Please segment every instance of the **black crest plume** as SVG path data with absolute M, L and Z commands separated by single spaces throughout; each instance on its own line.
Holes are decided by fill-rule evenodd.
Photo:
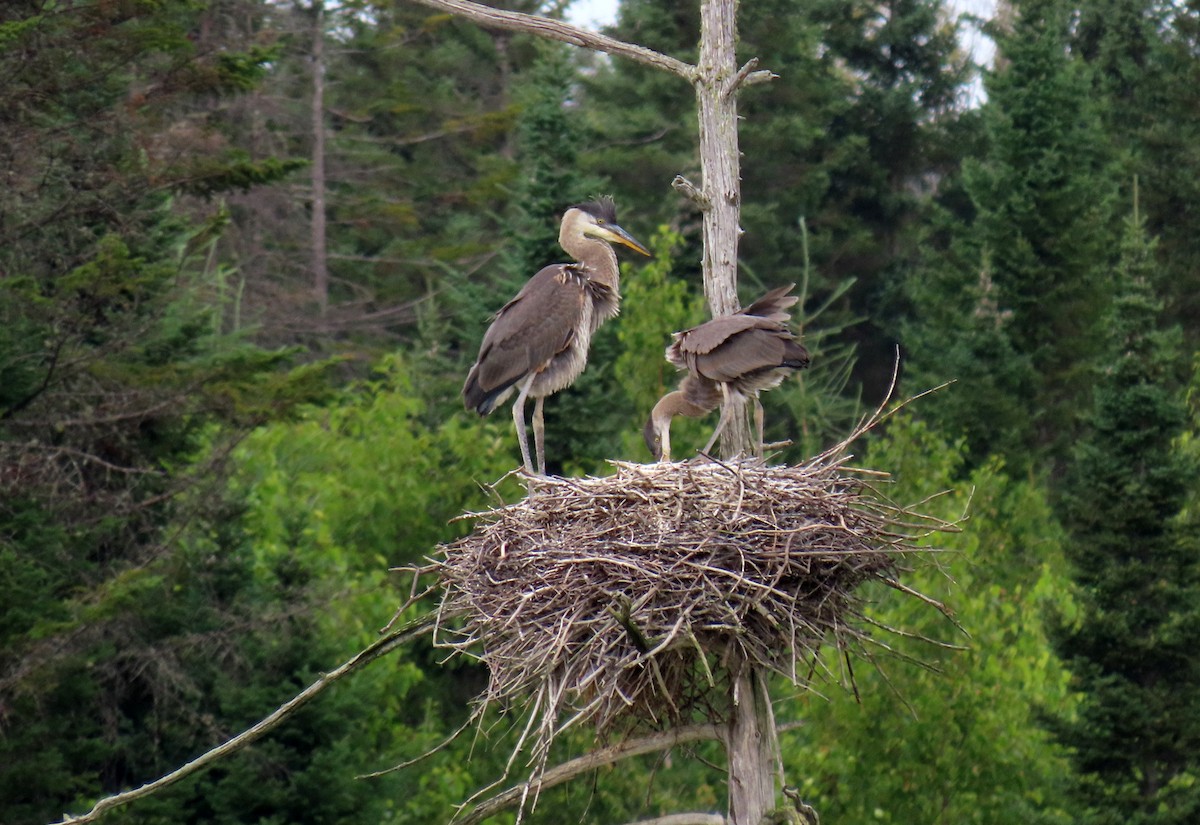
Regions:
M 573 205 L 571 208 L 579 209 L 588 213 L 598 220 L 608 223 L 617 223 L 617 219 L 615 202 L 611 196 L 599 196 L 593 200 Z

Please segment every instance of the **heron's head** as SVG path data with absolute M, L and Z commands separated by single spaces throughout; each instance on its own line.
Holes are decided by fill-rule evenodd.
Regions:
M 651 255 L 650 251 L 617 223 L 615 204 L 611 197 L 602 197 L 595 200 L 575 205 L 569 208 L 564 216 L 560 239 L 565 249 L 572 240 L 589 238 L 627 247 L 647 256 Z
M 678 390 L 665 394 L 655 405 L 643 429 L 644 440 L 655 461 L 671 461 L 670 427 L 673 417 L 681 412 L 687 405 L 682 393 Z
M 653 412 L 645 424 L 643 431 L 644 440 L 655 462 L 662 460 L 663 455 L 662 434 L 662 430 Z

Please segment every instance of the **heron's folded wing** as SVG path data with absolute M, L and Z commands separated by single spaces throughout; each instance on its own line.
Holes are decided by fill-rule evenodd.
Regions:
M 531 372 L 539 370 L 554 356 L 568 346 L 584 316 L 586 293 L 583 278 L 568 265 L 555 265 L 543 269 L 530 279 L 515 298 L 502 308 L 485 334 L 477 363 L 477 381 L 482 388 L 489 390 L 508 386 Z
M 735 314 L 715 318 L 698 326 L 676 334 L 676 341 L 672 346 L 684 355 L 701 355 L 709 353 L 739 333 L 762 325 L 765 319 L 741 314 Z
M 693 370 L 702 376 L 718 382 L 731 382 L 756 372 L 782 366 L 787 350 L 787 343 L 791 338 L 790 334 L 781 330 L 750 329 L 729 338 L 719 347 L 708 353 L 695 355 Z

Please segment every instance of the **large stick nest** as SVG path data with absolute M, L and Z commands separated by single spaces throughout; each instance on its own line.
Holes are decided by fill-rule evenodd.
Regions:
M 439 617 L 438 644 L 479 657 L 488 667 L 491 680 L 483 701 L 531 711 L 524 737 L 533 734 L 543 757 L 555 735 L 571 724 L 588 720 L 603 733 L 619 726 L 724 718 L 729 691 L 717 690 L 739 667 L 750 666 L 780 673 L 797 684 L 805 685 L 819 666 L 818 650 L 828 642 L 846 650 L 868 639 L 859 586 L 872 579 L 906 590 L 895 578 L 917 535 L 949 526 L 891 505 L 866 482 L 874 475 L 846 469 L 839 449 L 799 466 L 774 466 L 752 459 L 729 462 L 696 461 L 648 465 L 614 462 L 616 474 L 602 478 L 534 478 L 523 500 L 478 515 L 474 533 L 442 549 L 439 573 L 445 589 Z

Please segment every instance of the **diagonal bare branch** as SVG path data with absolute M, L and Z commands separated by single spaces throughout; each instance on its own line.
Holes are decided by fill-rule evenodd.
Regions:
M 304 705 L 335 682 L 419 636 L 432 631 L 434 616 L 425 616 L 417 619 L 387 634 L 332 671 L 323 675 L 304 690 L 255 725 L 168 774 L 140 787 L 103 798 L 87 813 L 77 816 L 66 815 L 53 825 L 80 825 L 96 821 L 107 812 L 157 792 L 173 784 L 254 742 L 278 726 Z
M 693 83 L 698 77 L 698 67 L 642 46 L 628 43 L 560 21 L 544 17 L 499 9 L 467 0 L 411 0 L 422 5 L 466 18 L 484 27 L 520 31 L 590 49 L 627 58 L 676 75 Z

